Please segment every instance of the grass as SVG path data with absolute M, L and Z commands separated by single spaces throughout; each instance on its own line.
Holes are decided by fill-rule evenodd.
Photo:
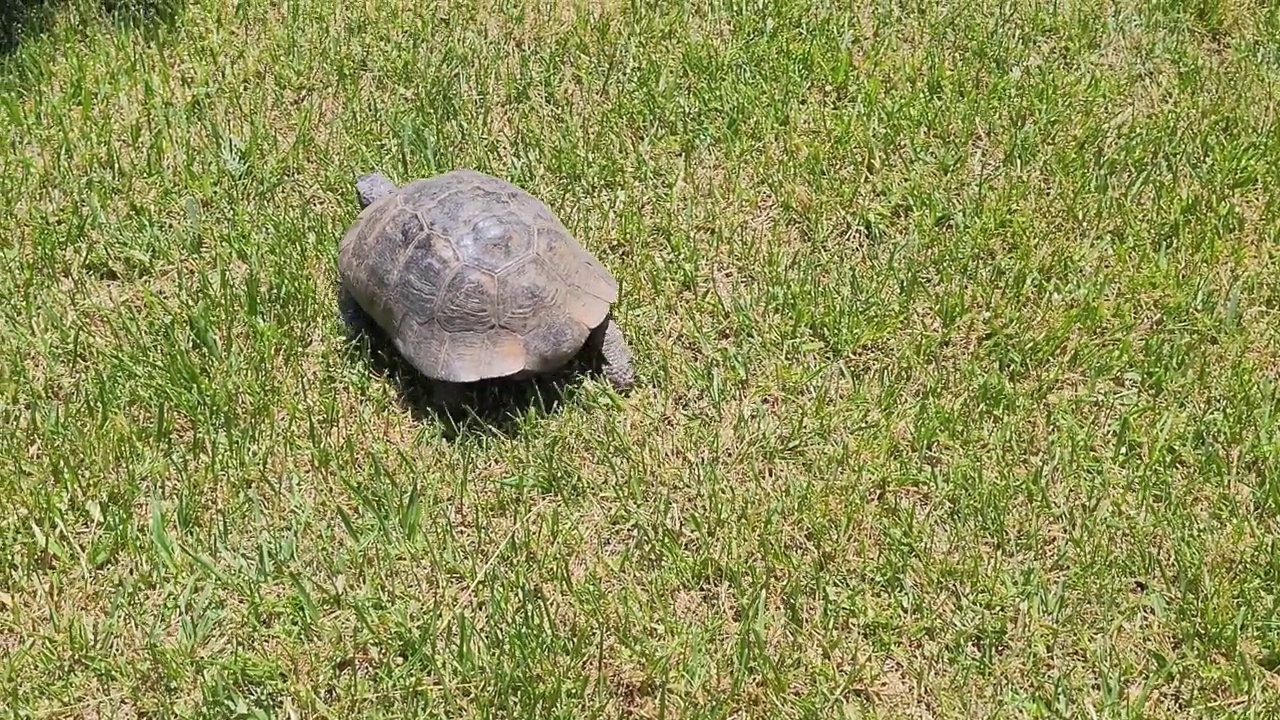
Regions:
M 1280 127 L 1280 9 L 1247 0 L 839 3 L 454 3 L 190 0 L 152 23 L 143 4 L 49 3 L 0 63 L 0 495 L 13 511 L 0 516 L 0 704 L 11 717 L 1264 718 L 1280 715 L 1280 402 Z M 524 412 L 513 431 L 446 434 L 440 421 L 415 415 L 362 356 L 345 346 L 333 300 L 336 242 L 356 212 L 353 177 L 375 167 L 402 181 L 465 165 L 507 177 L 540 195 L 622 282 L 618 316 L 636 352 L 643 385 L 626 399 L 589 380 L 555 413 Z

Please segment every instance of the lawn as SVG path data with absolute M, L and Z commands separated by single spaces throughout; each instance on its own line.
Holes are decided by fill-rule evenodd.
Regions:
M 50 0 L 20 13 L 9 7 L 0 67 L 0 495 L 13 512 L 0 515 L 0 706 L 12 717 L 825 718 L 1280 718 L 1280 7 L 1249 0 L 617 3 L 178 0 Z M 335 305 L 336 243 L 357 212 L 354 178 L 376 168 L 401 182 L 467 166 L 510 179 L 541 197 L 621 282 L 617 316 L 635 352 L 640 386 L 622 397 L 591 377 L 571 387 L 560 408 L 522 408 L 507 423 L 453 425 L 405 400 L 402 383 L 345 336 Z

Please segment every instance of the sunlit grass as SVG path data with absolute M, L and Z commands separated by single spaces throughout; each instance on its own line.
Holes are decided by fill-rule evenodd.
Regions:
M 53 3 L 0 65 L 0 494 L 16 511 L 0 517 L 0 705 L 18 716 L 699 718 L 1278 717 L 1280 514 L 1280 282 L 1273 257 L 1280 244 L 1280 11 L 1250 1 L 877 3 L 851 10 L 795 0 L 713 4 L 363 3 L 200 0 L 150 22 L 145 4 Z M 588 381 L 556 413 L 526 413 L 509 432 L 448 432 L 402 403 L 391 381 L 345 345 L 333 297 L 336 243 L 356 212 L 354 177 L 377 168 L 399 181 L 468 166 L 513 180 L 543 198 L 622 283 L 617 314 L 635 351 L 643 385 L 626 399 Z

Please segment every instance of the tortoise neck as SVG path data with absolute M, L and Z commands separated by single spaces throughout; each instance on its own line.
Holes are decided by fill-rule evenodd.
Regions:
M 376 172 L 359 178 L 356 183 L 357 195 L 362 210 L 382 198 L 395 192 L 398 188 L 390 180 L 381 174 Z

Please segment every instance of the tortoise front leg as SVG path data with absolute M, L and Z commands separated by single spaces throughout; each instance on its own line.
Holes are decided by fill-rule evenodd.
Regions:
M 633 361 L 634 357 L 627 344 L 624 335 L 611 314 L 594 330 L 587 343 L 602 362 L 600 370 L 608 383 L 620 394 L 624 394 L 633 389 L 636 383 Z
M 348 340 L 356 340 L 364 337 L 375 339 L 382 334 L 374 319 L 363 309 L 348 286 L 343 282 L 339 282 L 337 290 L 337 302 L 338 316 Z

